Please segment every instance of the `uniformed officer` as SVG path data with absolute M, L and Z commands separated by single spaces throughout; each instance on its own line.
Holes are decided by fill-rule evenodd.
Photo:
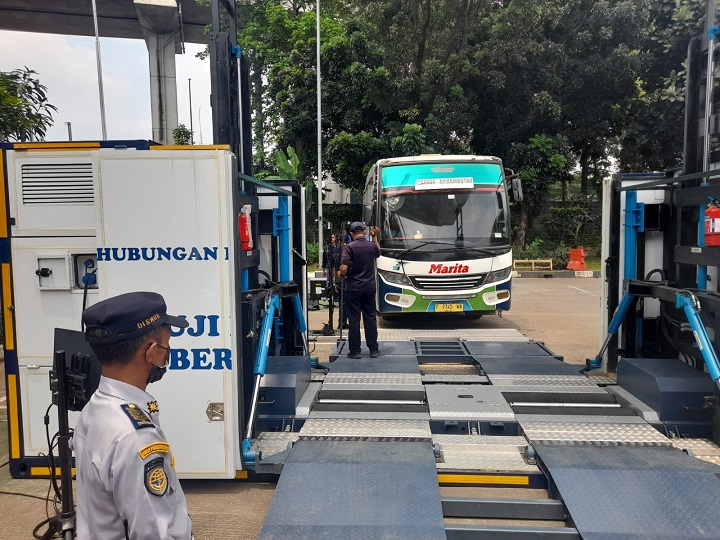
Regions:
M 77 539 L 82 540 L 105 539 L 109 540 L 190 539 L 192 535 L 186 500 L 174 470 L 174 458 L 168 442 L 158 422 L 159 407 L 153 397 L 145 391 L 147 384 L 159 380 L 167 368 L 169 357 L 170 326 L 187 327 L 188 321 L 167 314 L 165 301 L 161 295 L 150 292 L 134 292 L 107 299 L 85 309 L 82 317 L 86 330 L 86 338 L 102 367 L 102 376 L 97 390 L 81 413 L 73 438 L 77 476 Z
M 381 254 L 377 236 L 380 231 L 377 227 L 372 227 L 369 234 L 373 242 L 366 241 L 365 232 L 367 226 L 362 222 L 353 222 L 350 229 L 354 241 L 345 246 L 337 275 L 340 280 L 347 275 L 346 286 L 346 304 L 349 322 L 348 343 L 349 347 L 348 358 L 361 359 L 360 319 L 362 315 L 366 343 L 370 351 L 370 357 L 375 358 L 380 355 L 377 338 L 378 334 L 377 330 L 375 296 L 376 292 L 375 261 Z

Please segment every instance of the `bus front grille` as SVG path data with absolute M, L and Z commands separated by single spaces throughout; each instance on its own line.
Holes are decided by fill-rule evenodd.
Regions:
M 481 287 L 487 274 L 475 274 L 469 275 L 453 274 L 451 275 L 429 276 L 412 276 L 411 280 L 415 288 L 419 290 L 428 290 L 447 291 L 473 289 Z

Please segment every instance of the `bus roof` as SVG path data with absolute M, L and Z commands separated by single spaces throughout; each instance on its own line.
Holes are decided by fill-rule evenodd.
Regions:
M 424 154 L 419 156 L 413 156 L 389 158 L 379 160 L 376 164 L 382 167 L 396 165 L 405 165 L 413 163 L 437 163 L 460 162 L 472 162 L 495 163 L 502 165 L 502 161 L 499 157 L 491 156 L 461 155 Z

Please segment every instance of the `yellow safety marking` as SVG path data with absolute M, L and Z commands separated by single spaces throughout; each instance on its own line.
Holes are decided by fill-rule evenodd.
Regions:
M 236 471 L 235 479 L 247 479 L 248 477 L 248 471 L 244 470 L 240 471 Z
M 438 482 L 441 484 L 486 484 L 509 485 L 530 485 L 530 480 L 528 476 L 494 475 L 480 475 L 446 474 L 438 474 Z
M 4 154 L 0 151 L 0 238 L 8 238 L 7 220 L 7 216 L 6 212 L 7 206 L 5 183 Z
M 10 264 L 4 263 L 1 268 L 2 278 L 3 317 L 5 338 L 5 350 L 14 350 L 13 317 L 13 313 L 10 308 L 12 304 L 11 276 Z
M 162 442 L 158 442 L 147 445 L 139 451 L 140 458 L 144 460 L 149 456 L 156 453 L 168 453 L 170 446 L 168 443 Z M 171 461 L 171 467 L 173 464 Z
M 20 451 L 19 412 L 17 397 L 16 374 L 8 374 L 7 379 L 8 414 L 10 433 L 10 455 L 12 459 L 17 459 L 21 458 Z
M 51 469 L 48 467 L 30 467 L 30 476 L 51 476 Z M 61 470 L 58 466 L 55 469 L 55 476 L 61 476 Z M 74 476 L 76 473 L 76 469 L 72 468 L 71 472 Z
M 158 145 L 156 146 L 149 146 L 150 150 L 230 150 L 230 145 Z
M 24 152 L 38 152 L 75 151 L 85 151 L 91 149 L 96 149 L 100 148 L 100 142 L 60 142 L 58 143 L 20 143 L 13 145 L 13 150 Z

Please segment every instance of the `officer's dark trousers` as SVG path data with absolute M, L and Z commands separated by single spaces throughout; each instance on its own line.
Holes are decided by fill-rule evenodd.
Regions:
M 349 340 L 349 352 L 358 354 L 361 350 L 360 323 L 360 317 L 362 313 L 366 344 L 371 351 L 378 348 L 378 336 L 376 316 L 375 295 L 374 291 L 363 292 L 353 291 L 346 291 L 346 304 L 349 326 L 348 338 Z

